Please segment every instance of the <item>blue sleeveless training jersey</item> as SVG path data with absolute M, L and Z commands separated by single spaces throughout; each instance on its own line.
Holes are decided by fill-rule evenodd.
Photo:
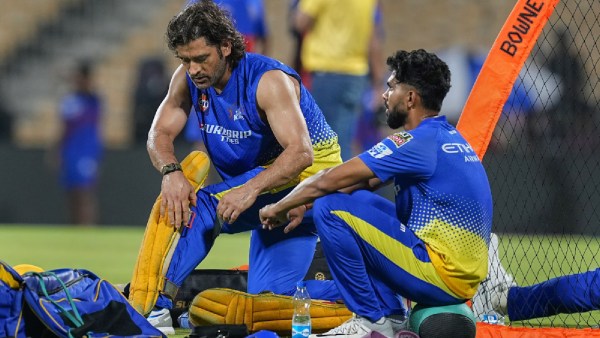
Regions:
M 490 186 L 484 169 L 478 157 L 471 147 L 452 125 L 447 122 L 444 116 L 426 119 L 414 130 L 399 132 L 389 136 L 369 150 L 359 155 L 362 161 L 383 181 L 394 180 L 395 198 L 397 218 L 427 244 L 432 263 L 449 288 L 458 289 L 460 279 L 483 280 L 487 274 L 487 246 L 490 238 L 492 219 L 492 202 Z
M 270 127 L 261 120 L 257 110 L 256 93 L 259 80 L 265 72 L 272 70 L 280 70 L 300 81 L 300 77 L 293 69 L 278 61 L 258 54 L 248 53 L 233 70 L 225 89 L 219 94 L 211 87 L 203 90 L 197 89 L 188 74 L 187 78 L 194 109 L 201 132 L 201 138 L 216 169 L 224 180 L 244 173 L 256 167 L 269 165 L 283 150 L 274 136 Z M 300 106 L 306 122 L 314 150 L 314 164 L 305 170 L 293 184 L 325 168 L 341 163 L 340 150 L 335 133 L 326 122 L 321 111 L 306 88 L 301 83 Z

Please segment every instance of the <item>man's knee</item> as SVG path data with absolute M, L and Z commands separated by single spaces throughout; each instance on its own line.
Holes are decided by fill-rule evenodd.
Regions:
M 325 217 L 330 214 L 331 210 L 340 210 L 345 208 L 345 200 L 350 196 L 343 193 L 334 193 L 332 194 L 326 195 L 315 200 L 313 204 L 313 212 L 315 218 L 321 218 Z

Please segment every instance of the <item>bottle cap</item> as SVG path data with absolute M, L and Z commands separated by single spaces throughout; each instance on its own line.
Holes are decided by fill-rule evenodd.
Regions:
M 306 286 L 305 282 L 303 281 L 299 281 L 298 283 L 297 281 L 297 286 L 298 288 L 302 288 Z

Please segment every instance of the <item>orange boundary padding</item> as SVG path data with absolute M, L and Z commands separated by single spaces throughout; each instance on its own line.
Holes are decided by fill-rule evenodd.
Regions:
M 518 327 L 502 326 L 478 322 L 476 338 L 567 338 L 577 338 L 600 337 L 600 330 L 589 328 L 582 329 L 566 328 L 532 328 Z
M 559 0 L 543 0 L 539 1 L 523 0 L 518 0 L 503 26 L 486 59 L 471 91 L 457 125 L 457 128 L 473 148 L 481 160 L 487 149 L 497 122 L 502 112 L 503 107 L 510 94 L 515 81 L 524 63 L 528 57 L 540 34 Z

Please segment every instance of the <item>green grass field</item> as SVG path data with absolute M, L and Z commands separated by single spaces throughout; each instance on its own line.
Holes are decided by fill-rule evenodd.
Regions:
M 48 270 L 59 268 L 84 268 L 91 271 L 115 284 L 129 282 L 131 276 L 144 231 L 143 227 L 91 227 L 10 225 L 0 225 L 0 259 L 11 265 L 26 263 L 36 265 Z M 230 235 L 221 235 L 206 260 L 198 268 L 229 268 L 248 263 L 249 233 Z
M 114 284 L 125 283 L 130 281 L 133 269 L 144 231 L 144 227 L 80 227 L 49 225 L 40 226 L 26 225 L 0 225 L 0 259 L 11 265 L 27 263 L 42 267 L 47 270 L 61 268 L 83 268 L 91 271 Z M 227 269 L 248 263 L 249 233 L 231 235 L 221 235 L 208 256 L 197 268 L 217 268 Z M 189 330 L 177 329 L 174 338 L 183 337 L 189 334 Z
M 0 225 L 0 259 L 12 265 L 24 263 L 37 265 L 45 269 L 68 268 L 85 268 L 115 284 L 129 282 L 144 230 L 140 227 L 104 227 L 86 228 L 63 226 Z M 600 249 L 598 238 L 569 236 L 565 241 L 559 237 L 544 236 L 500 235 L 503 262 L 519 285 L 528 285 L 550 277 L 597 268 L 596 254 Z M 248 263 L 247 257 L 249 242 L 249 233 L 231 235 L 221 235 L 206 260 L 200 264 L 199 268 L 229 268 Z M 600 322 L 600 315 L 596 311 L 591 313 L 552 317 L 530 322 L 535 326 L 567 326 L 571 327 L 595 325 Z M 188 332 L 179 330 L 177 335 L 182 337 Z M 563 258 L 577 255 L 577 260 Z

